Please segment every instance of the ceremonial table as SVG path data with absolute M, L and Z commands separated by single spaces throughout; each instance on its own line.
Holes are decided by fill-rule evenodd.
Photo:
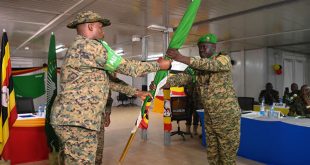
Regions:
M 310 147 L 309 139 L 310 135 L 310 119 L 298 119 L 289 117 L 276 119 L 271 119 L 267 118 L 257 117 L 258 113 L 256 111 L 251 113 L 256 113 L 255 115 L 247 114 L 242 117 L 241 122 L 241 134 L 240 147 L 237 155 L 260 162 L 268 164 L 272 164 L 291 165 L 295 164 L 301 165 L 305 165 L 310 163 L 309 149 Z
M 7 143 L 9 159 L 10 159 L 12 164 L 31 162 L 48 159 L 48 155 L 49 151 L 47 143 L 47 140 L 45 132 L 45 118 L 40 117 L 30 114 L 24 114 L 19 116 L 15 123 L 10 131 L 10 137 Z M 25 115 L 27 117 L 21 117 Z
M 275 107 L 274 110 L 276 111 L 280 111 L 285 115 L 287 115 L 289 111 L 289 108 L 287 107 L 280 107 L 282 108 L 278 107 Z M 253 107 L 253 111 L 260 111 L 260 105 L 254 105 Z M 269 110 L 270 108 L 270 106 L 265 106 L 265 110 Z

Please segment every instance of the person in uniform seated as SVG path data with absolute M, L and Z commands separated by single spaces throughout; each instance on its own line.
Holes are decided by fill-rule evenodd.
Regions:
M 270 105 L 274 103 L 274 102 L 278 102 L 279 100 L 279 92 L 273 89 L 273 85 L 271 83 L 267 83 L 266 85 L 266 89 L 261 91 L 259 97 L 259 102 L 263 102 L 262 101 L 264 97 L 265 102 L 264 103 L 268 105 Z
M 294 98 L 294 101 L 292 105 L 290 105 L 290 109 L 288 115 L 291 116 L 303 116 L 310 117 L 310 87 L 307 85 L 303 85 L 301 88 L 300 95 Z

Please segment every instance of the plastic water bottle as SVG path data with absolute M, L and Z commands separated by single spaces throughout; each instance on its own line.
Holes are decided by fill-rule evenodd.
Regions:
M 279 102 L 282 106 L 283 101 L 282 98 L 280 98 Z
M 259 113 L 261 117 L 264 116 L 265 116 L 265 110 L 264 103 L 264 99 L 263 97 L 260 107 L 260 112 Z
M 46 117 L 46 110 L 47 106 L 45 104 L 44 106 L 42 114 L 42 117 Z
M 270 105 L 271 109 L 270 107 L 270 111 L 269 118 L 274 118 L 274 105 Z
M 42 115 L 43 110 L 43 106 L 41 105 L 39 105 L 38 110 L 37 116 L 41 117 Z

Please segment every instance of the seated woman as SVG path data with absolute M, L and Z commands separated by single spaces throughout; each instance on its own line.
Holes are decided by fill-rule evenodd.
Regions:
M 310 117 L 310 87 L 308 85 L 304 85 L 301 87 L 300 96 L 295 97 L 295 100 L 293 104 L 291 105 L 290 106 L 290 110 L 288 115 L 291 116 L 303 116 Z

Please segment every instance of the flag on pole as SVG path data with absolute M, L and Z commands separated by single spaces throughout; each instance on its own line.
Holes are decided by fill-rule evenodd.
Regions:
M 193 23 L 196 17 L 197 12 L 201 2 L 201 0 L 193 0 L 187 9 L 180 22 L 170 42 L 168 47 L 171 48 L 177 49 L 181 48 L 185 41 L 189 33 Z M 168 71 L 167 71 L 162 70 L 157 72 L 154 79 L 154 83 L 157 87 L 156 91 L 159 91 L 163 85 L 165 85 L 167 79 L 168 73 L 169 75 Z M 143 118 L 141 122 L 140 127 L 144 129 L 147 129 L 148 125 L 148 110 L 147 105 L 151 104 L 150 103 L 150 99 L 148 96 L 145 100 L 141 109 L 142 118 Z M 154 90 L 149 91 L 151 92 L 152 96 L 156 95 Z
M 199 7 L 201 2 L 201 0 L 192 0 L 183 17 L 179 24 L 179 25 L 172 38 L 169 45 L 169 48 L 173 48 L 178 49 L 183 45 L 188 35 L 196 16 Z M 125 147 L 121 156 L 119 160 L 120 164 L 124 159 L 125 157 L 129 147 L 135 135 L 137 126 L 145 130 L 148 126 L 148 107 L 151 101 L 150 97 L 148 96 L 143 103 L 141 109 L 140 114 L 138 118 L 135 126 L 131 133 L 131 135 L 128 140 L 126 147 Z M 150 93 L 151 93 L 153 97 L 166 82 L 168 74 L 168 71 L 161 70 L 156 73 L 154 80 L 154 84 L 158 87 L 157 88 L 156 90 L 151 90 Z M 137 122 L 140 121 L 141 120 L 141 122 Z
M 47 98 L 46 117 L 46 121 L 45 126 L 47 137 L 48 144 L 51 151 L 54 151 L 54 148 L 58 153 L 59 149 L 59 143 L 58 138 L 54 131 L 54 130 L 50 124 L 50 118 L 51 110 L 52 106 L 57 94 L 57 63 L 56 54 L 55 37 L 54 33 L 52 33 L 50 38 L 50 42 L 48 54 L 48 60 L 47 79 Z
M 11 71 L 12 73 L 10 57 L 10 52 L 7 34 L 4 30 L 2 37 L 1 52 L 1 105 L 0 124 L 1 122 L 0 129 L 0 152 L 1 156 L 4 160 L 8 160 L 8 148 L 6 144 L 9 138 L 9 134 L 10 129 L 13 125 L 17 118 L 17 114 L 15 100 L 15 95 L 13 85 L 13 81 Z

